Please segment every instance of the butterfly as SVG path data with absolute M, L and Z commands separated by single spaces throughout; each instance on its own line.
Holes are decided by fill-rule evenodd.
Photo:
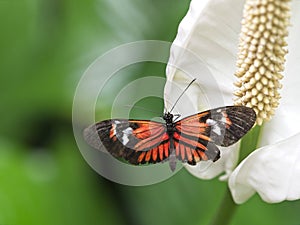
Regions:
M 227 106 L 217 108 L 194 114 L 179 120 L 180 115 L 175 115 L 171 113 L 178 101 L 195 80 L 194 78 L 177 99 L 170 111 L 165 113 L 162 118 L 165 122 L 160 122 L 148 120 L 112 119 L 102 121 L 90 126 L 84 130 L 84 137 L 87 143 L 96 148 L 108 152 L 114 157 L 124 159 L 129 163 L 134 165 L 155 163 L 169 161 L 171 172 L 176 169 L 177 160 L 195 166 L 197 162 L 210 160 L 214 162 L 220 158 L 220 149 L 216 146 L 222 146 L 226 147 L 235 143 L 243 137 L 253 126 L 256 120 L 256 114 L 253 109 L 245 106 Z
M 92 125 L 84 130 L 84 136 L 87 142 L 94 146 L 92 142 L 95 136 L 90 134 L 96 133 L 101 143 L 97 148 L 108 151 L 113 157 L 125 159 L 128 163 L 136 165 L 169 161 L 170 170 L 175 171 L 177 161 L 194 165 L 202 160 L 205 161 L 210 160 L 214 162 L 220 158 L 220 149 L 216 146 L 222 146 L 226 147 L 235 143 L 243 137 L 252 127 L 256 120 L 256 114 L 253 109 L 245 106 L 226 106 L 205 111 L 189 116 L 177 121 L 179 116 L 168 112 L 163 115 L 164 122 L 160 122 L 148 120 L 138 120 L 116 119 L 105 120 Z

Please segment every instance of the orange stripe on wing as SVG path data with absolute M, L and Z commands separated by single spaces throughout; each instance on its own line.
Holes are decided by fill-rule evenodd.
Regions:
M 184 160 L 185 158 L 185 146 L 181 145 L 180 151 L 181 159 Z
M 192 150 L 192 152 L 195 162 L 199 162 L 201 159 L 196 150 Z
M 169 157 L 169 142 L 167 142 L 163 144 L 164 146 L 164 154 L 166 158 Z
M 140 139 L 144 139 L 150 137 L 152 135 L 157 133 L 163 127 L 156 124 L 152 125 L 154 124 L 151 122 L 148 123 L 138 123 L 139 127 L 134 130 L 133 131 L 133 136 L 134 134 L 136 138 Z
M 145 149 L 150 148 L 154 146 L 156 146 L 163 141 L 167 140 L 170 137 L 166 134 L 168 133 L 163 133 L 164 131 L 163 129 L 160 129 L 160 132 L 158 132 L 152 136 L 151 136 L 148 138 L 141 140 L 134 146 L 134 150 L 137 151 L 141 151 Z M 162 132 L 163 134 L 162 136 Z
M 162 161 L 164 157 L 163 158 L 164 148 L 163 144 L 162 144 L 158 146 L 159 153 L 159 157 L 161 161 Z
M 152 150 L 148 150 L 150 151 L 147 151 L 145 158 L 145 161 L 148 162 L 150 161 L 151 157 Z
M 133 130 L 133 134 L 136 138 L 141 139 L 145 139 L 155 134 L 159 133 L 162 128 L 164 128 L 163 125 L 163 124 L 151 121 L 145 121 L 131 120 L 130 123 L 136 123 L 138 126 L 139 127 Z
M 196 136 L 194 135 L 198 136 L 198 134 L 205 133 L 208 126 L 209 125 L 205 123 L 201 123 L 197 121 L 198 122 L 196 122 L 192 124 L 187 123 L 182 123 L 177 125 L 176 128 L 183 133 L 185 133 L 189 135 Z
M 191 150 L 189 147 L 184 148 L 186 149 L 187 160 L 190 162 L 193 161 Z
M 148 129 L 143 127 L 142 127 L 140 128 L 139 128 L 135 130 L 134 130 L 133 134 L 134 134 L 136 138 L 140 139 L 144 139 L 149 137 L 149 135 L 150 137 L 152 132 Z
M 181 154 L 182 151 L 185 151 L 185 146 L 182 144 L 178 144 L 178 147 L 176 148 L 176 152 L 175 152 L 177 157 L 182 159 Z
M 205 152 L 199 150 L 197 151 L 201 158 L 201 160 L 207 161 L 208 159 L 207 154 L 206 156 Z
M 207 134 L 208 132 L 207 128 L 208 130 L 209 125 L 205 123 L 195 122 L 195 124 L 178 124 L 176 125 L 176 129 L 181 133 L 191 136 L 195 137 L 196 138 L 200 138 L 207 141 L 211 141 L 211 138 L 208 136 L 204 134 Z
M 116 130 L 116 125 L 114 124 L 112 124 L 110 131 L 110 136 L 109 134 L 110 139 L 114 139 L 113 138 L 115 135 L 115 131 L 116 133 L 115 128 Z
M 207 112 L 203 112 L 193 115 L 187 117 L 182 119 L 181 122 L 188 123 L 193 123 L 198 122 L 200 121 L 202 117 L 204 117 L 209 114 L 209 111 L 205 111 Z
M 141 152 L 141 153 L 138 158 L 137 162 L 140 163 L 142 162 L 146 153 L 147 152 Z
M 222 113 L 225 118 L 226 129 L 227 128 L 229 128 L 232 124 L 232 122 L 228 116 L 228 115 L 225 111 L 223 112 Z
M 202 144 L 201 143 L 191 139 L 181 136 L 176 132 L 174 134 L 174 138 L 178 139 L 178 140 L 186 143 L 190 145 L 195 147 L 195 148 L 197 147 L 203 150 L 207 150 L 207 147 Z
M 153 161 L 156 161 L 157 160 L 158 152 L 158 147 L 157 147 L 153 149 L 152 152 L 152 157 Z

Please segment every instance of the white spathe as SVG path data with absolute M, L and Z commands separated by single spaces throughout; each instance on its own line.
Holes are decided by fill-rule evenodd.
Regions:
M 193 166 L 186 166 L 189 172 L 202 179 L 211 179 L 225 172 L 221 179 L 229 178 L 233 197 L 238 204 L 244 202 L 256 192 L 267 202 L 277 202 L 285 200 L 291 200 L 300 198 L 298 194 L 300 179 L 300 175 L 297 166 L 291 167 L 291 161 L 299 159 L 300 145 L 294 143 L 300 132 L 300 104 L 297 98 L 300 94 L 300 78 L 298 74 L 300 70 L 300 47 L 298 43 L 300 39 L 300 1 L 293 1 L 291 5 L 292 12 L 290 32 L 287 40 L 289 52 L 287 56 L 286 68 L 284 72 L 284 77 L 282 81 L 283 87 L 281 91 L 282 99 L 273 119 L 264 125 L 259 148 L 249 156 L 235 169 L 237 163 L 239 151 L 239 144 L 226 148 L 221 148 L 221 159 L 211 165 L 205 171 L 201 165 Z M 194 104 L 190 109 L 185 107 L 185 114 L 189 114 L 215 107 L 233 104 L 233 95 L 235 78 L 234 74 L 238 48 L 238 44 L 244 1 L 228 0 L 192 0 L 189 11 L 183 19 L 179 26 L 177 35 L 172 47 L 167 72 L 167 79 L 183 89 L 192 78 L 197 78 L 198 92 L 194 85 L 192 93 L 186 92 Z M 178 47 L 186 49 L 196 55 L 204 62 L 211 73 L 210 75 L 198 73 L 188 75 L 180 70 L 195 60 L 189 58 L 190 54 L 182 54 L 178 51 Z M 171 85 L 166 85 L 165 92 L 166 102 L 169 96 L 177 96 L 173 92 Z M 222 101 L 208 101 L 214 93 L 222 93 Z M 285 187 L 281 182 L 286 181 L 287 176 L 293 176 L 293 182 L 287 182 Z M 256 167 L 264 170 L 264 172 L 249 168 Z M 261 182 L 262 179 L 266 183 L 257 184 L 253 181 Z M 215 82 L 206 82 L 206 79 L 212 81 L 211 76 Z M 209 98 L 204 96 L 209 94 Z
M 167 79 L 184 89 L 189 81 L 196 77 L 199 87 L 197 90 L 193 89 L 193 95 L 190 94 L 191 88 L 186 92 L 195 105 L 194 107 L 183 107 L 179 110 L 180 114 L 186 115 L 216 107 L 233 104 L 234 78 L 236 55 L 238 47 L 239 34 L 241 27 L 241 20 L 244 1 L 226 0 L 228 1 L 212 0 L 193 0 L 190 5 L 189 11 L 181 22 L 178 29 L 178 33 L 173 43 L 170 55 L 169 63 L 167 69 Z M 204 179 L 210 179 L 224 172 L 230 172 L 236 165 L 238 157 L 238 145 L 235 145 L 224 151 L 221 151 L 221 159 L 212 165 L 207 170 L 203 170 L 203 166 L 199 164 L 195 166 L 187 166 L 187 169 L 194 175 Z M 211 74 L 204 73 L 200 70 L 188 76 L 181 71 L 190 66 L 195 60 L 191 54 L 184 54 L 177 48 L 182 48 L 198 56 L 206 65 Z M 171 87 L 170 85 L 166 85 L 165 92 L 166 105 L 170 105 L 167 100 L 172 96 L 178 96 Z M 208 95 L 207 99 L 204 95 Z
M 256 192 L 260 195 L 263 200 L 270 203 L 280 202 L 284 200 L 293 200 L 300 199 L 300 141 L 299 143 L 300 133 L 293 136 L 273 145 L 268 145 L 253 152 L 242 162 L 238 166 L 231 175 L 229 181 L 229 186 L 235 202 L 239 204 L 243 203 Z

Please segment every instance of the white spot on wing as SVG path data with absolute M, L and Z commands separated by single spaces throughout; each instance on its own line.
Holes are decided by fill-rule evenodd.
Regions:
M 224 111 L 222 114 L 223 116 L 221 120 L 222 122 L 227 123 L 227 115 Z
M 207 119 L 206 122 L 209 126 L 213 126 L 216 125 L 217 122 L 216 121 L 211 119 Z
M 227 123 L 226 117 L 222 117 L 221 122 L 226 123 Z
M 129 127 L 124 130 L 123 131 L 124 134 L 132 134 L 133 129 L 130 127 Z
M 216 125 L 216 126 L 211 127 L 213 128 L 213 133 L 214 131 L 217 135 L 221 135 L 221 131 L 220 127 Z
M 119 125 L 120 126 L 122 125 L 120 121 L 116 120 L 115 120 L 113 124 L 112 123 L 113 135 L 116 135 L 120 142 L 124 145 L 126 145 L 129 141 L 129 140 L 128 136 L 132 134 L 133 130 L 131 127 L 127 127 L 126 129 L 122 130 L 122 133 L 120 133 Z M 117 133 L 117 129 L 118 131 L 119 133 Z
M 112 124 L 112 128 L 111 128 L 113 132 L 114 137 L 116 134 L 117 136 L 116 130 L 117 132 L 117 125 L 121 123 L 120 121 L 116 120 L 114 120 Z
M 206 122 L 208 125 L 212 127 L 212 131 L 218 135 L 221 135 L 221 130 L 220 125 L 219 127 L 216 121 L 211 119 L 207 119 Z
M 126 128 L 124 131 L 123 129 L 122 144 L 125 145 L 129 142 L 128 136 L 132 134 L 133 129 L 130 127 Z
M 125 145 L 129 142 L 129 141 L 128 137 L 125 133 L 122 138 L 122 144 Z

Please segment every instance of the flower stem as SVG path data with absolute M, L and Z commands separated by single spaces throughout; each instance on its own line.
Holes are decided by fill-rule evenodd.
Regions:
M 240 152 L 239 159 L 238 163 L 239 163 L 244 159 L 252 152 L 256 149 L 257 149 L 259 141 L 260 141 L 260 134 L 263 128 L 264 127 L 260 126 L 257 125 L 251 129 L 251 131 L 246 134 L 241 141 L 240 146 Z
M 237 206 L 234 202 L 231 196 L 231 194 L 229 188 L 227 187 L 221 203 L 213 219 L 210 224 L 211 225 L 225 225 L 229 224 L 237 208 Z
M 239 205 L 235 204 L 231 196 L 231 193 L 228 187 L 227 187 L 221 203 L 215 215 L 210 224 L 211 225 L 226 225 L 230 224 L 230 222 L 235 213 L 238 206 Z M 256 126 L 246 135 L 245 135 L 240 144 L 240 148 L 239 163 L 245 158 L 253 151 L 257 148 L 259 141 L 260 134 L 262 130 L 262 126 Z

